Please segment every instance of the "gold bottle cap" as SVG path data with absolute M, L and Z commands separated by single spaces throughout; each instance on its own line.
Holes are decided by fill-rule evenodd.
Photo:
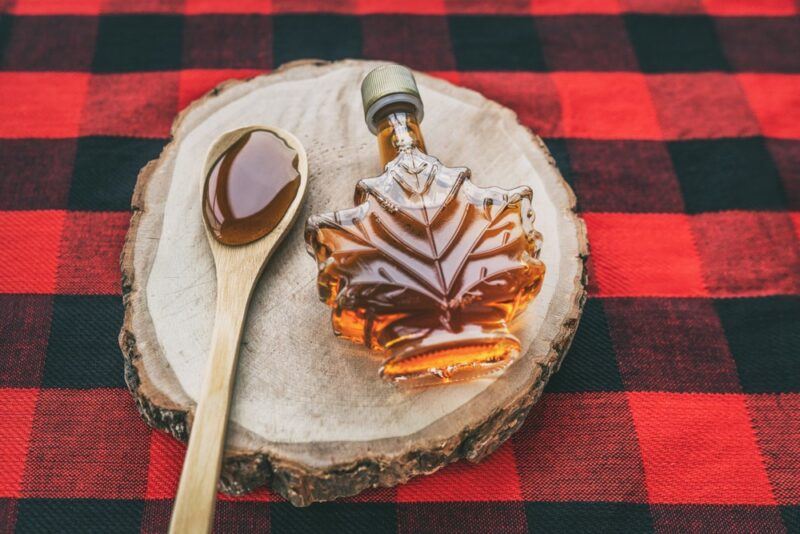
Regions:
M 417 110 L 417 120 L 421 122 L 424 114 L 423 106 L 415 79 L 410 69 L 397 64 L 387 64 L 376 68 L 367 74 L 362 83 L 361 87 L 362 99 L 366 121 L 369 128 L 373 133 L 378 133 L 374 121 L 377 112 L 389 104 L 404 102 L 412 104 Z

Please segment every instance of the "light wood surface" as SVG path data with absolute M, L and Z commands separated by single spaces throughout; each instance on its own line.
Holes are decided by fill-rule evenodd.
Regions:
M 515 113 L 473 91 L 416 72 L 426 111 L 422 126 L 429 151 L 449 166 L 469 166 L 476 185 L 531 186 L 537 227 L 544 237 L 541 255 L 548 269 L 541 293 L 511 327 L 523 345 L 523 356 L 501 375 L 472 382 L 417 390 L 396 387 L 377 378 L 382 360 L 368 350 L 332 336 L 329 309 L 317 300 L 315 262 L 305 252 L 302 223 L 292 227 L 256 286 L 243 333 L 220 485 L 227 492 L 242 493 L 266 484 L 298 506 L 357 493 L 369 487 L 394 485 L 462 458 L 477 462 L 493 451 L 519 427 L 570 345 L 585 298 L 585 258 L 588 253 L 584 225 L 574 212 L 575 198 L 540 139 L 519 123 Z M 335 63 L 299 62 L 245 82 L 226 82 L 193 104 L 175 120 L 172 140 L 158 159 L 142 169 L 133 199 L 134 212 L 122 259 L 125 320 L 119 340 L 126 360 L 126 378 L 142 416 L 148 423 L 185 441 L 192 427 L 211 341 L 216 291 L 213 255 L 205 237 L 197 179 L 209 145 L 224 132 L 253 123 L 275 124 L 294 133 L 305 146 L 309 160 L 308 196 L 298 219 L 351 206 L 357 179 L 380 174 L 376 142 L 364 124 L 359 91 L 360 81 L 376 62 L 345 61 Z
M 300 183 L 296 197 L 278 224 L 269 234 L 247 245 L 230 246 L 219 243 L 206 226 L 207 240 L 213 256 L 216 274 L 216 305 L 209 357 L 181 475 L 170 526 L 170 534 L 187 534 L 211 532 L 224 443 L 235 376 L 241 335 L 251 296 L 256 283 L 272 253 L 296 218 L 307 188 L 308 165 L 305 150 L 297 139 L 288 132 L 270 126 L 253 126 L 235 130 L 222 136 L 209 150 L 203 172 L 198 178 L 198 183 L 202 185 L 211 168 L 221 154 L 245 134 L 254 130 L 268 130 L 281 137 L 298 155 L 298 167 Z

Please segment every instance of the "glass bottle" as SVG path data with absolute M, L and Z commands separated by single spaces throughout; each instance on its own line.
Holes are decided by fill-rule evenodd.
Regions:
M 420 127 L 424 110 L 412 72 L 400 65 L 386 65 L 369 72 L 361 87 L 367 125 L 376 136 L 384 174 L 359 181 L 355 190 L 355 207 L 309 218 L 306 229 L 306 246 L 318 264 L 318 289 L 321 300 L 331 307 L 334 334 L 385 353 L 381 376 L 388 380 L 425 384 L 465 380 L 499 370 L 519 356 L 520 342 L 509 330 L 509 324 L 539 292 L 546 268 L 538 258 L 542 236 L 533 228 L 532 190 L 524 185 L 511 190 L 473 185 L 467 167 L 447 167 L 427 153 Z

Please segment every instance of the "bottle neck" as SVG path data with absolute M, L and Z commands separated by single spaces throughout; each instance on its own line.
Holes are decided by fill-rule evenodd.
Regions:
M 386 107 L 377 114 L 375 120 L 381 165 L 385 165 L 392 160 L 401 152 L 416 148 L 422 152 L 426 150 L 414 106 L 404 103 L 397 103 Z

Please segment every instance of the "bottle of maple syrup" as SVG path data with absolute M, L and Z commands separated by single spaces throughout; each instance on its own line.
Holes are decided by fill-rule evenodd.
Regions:
M 367 127 L 376 135 L 384 174 L 357 182 L 354 207 L 309 218 L 306 229 L 307 250 L 317 260 L 319 297 L 332 309 L 332 321 L 335 334 L 386 354 L 380 375 L 387 380 L 426 384 L 465 380 L 499 370 L 519 356 L 521 343 L 508 329 L 511 322 L 539 292 L 546 268 L 539 258 L 541 235 L 533 229 L 532 190 L 524 185 L 511 190 L 473 185 L 467 167 L 447 167 L 426 152 L 420 126 L 425 111 L 412 72 L 401 65 L 384 65 L 372 71 L 364 79 L 361 89 Z

